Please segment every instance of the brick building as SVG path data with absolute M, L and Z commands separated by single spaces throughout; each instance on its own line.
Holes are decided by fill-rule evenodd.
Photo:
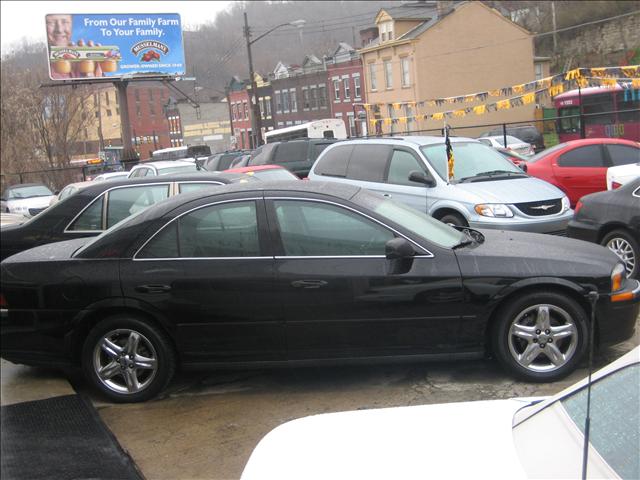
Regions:
M 342 119 L 345 123 L 347 135 L 351 137 L 366 134 L 366 116 L 359 121 L 358 114 L 365 112 L 361 104 L 366 102 L 363 80 L 363 71 L 362 62 L 359 55 L 355 49 L 349 45 L 341 42 L 331 57 L 324 58 L 327 68 L 327 77 L 329 88 L 329 103 L 331 107 L 331 113 L 333 117 Z
M 251 117 L 249 93 L 247 88 L 248 84 L 248 80 L 241 80 L 234 75 L 227 89 L 227 97 L 229 104 L 229 113 L 231 124 L 232 142 L 232 146 L 241 149 L 246 149 L 253 148 Z

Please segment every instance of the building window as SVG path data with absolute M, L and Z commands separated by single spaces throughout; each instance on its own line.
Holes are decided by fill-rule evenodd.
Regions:
M 271 106 L 271 99 L 270 97 L 266 97 L 265 101 L 267 116 L 269 119 L 272 115 Z
M 297 112 L 297 103 L 296 88 L 291 88 L 289 94 L 290 92 L 290 108 L 291 112 Z
M 153 89 L 151 88 L 148 89 L 149 99 L 151 101 L 153 101 Z
M 410 86 L 410 62 L 408 57 L 405 57 L 401 59 L 402 78 L 402 87 L 406 87 Z
M 379 29 L 380 34 L 381 42 L 389 41 L 393 40 L 394 36 L 393 31 L 393 23 L 391 22 L 385 22 L 380 24 Z
M 543 77 L 543 65 L 540 63 L 536 63 L 535 66 L 535 79 L 538 80 L 542 79 Z
M 282 93 L 283 112 L 287 113 L 290 109 L 289 100 L 289 93 L 287 90 L 283 90 Z
M 327 99 L 326 84 L 323 84 L 319 85 L 318 89 L 320 108 L 326 108 L 327 106 Z
M 392 65 L 390 60 L 386 60 L 382 63 L 384 64 L 385 80 L 385 87 L 390 90 L 393 86 L 392 77 Z
M 360 99 L 361 95 L 361 88 L 360 81 L 360 77 L 354 77 L 354 94 L 356 99 Z
M 139 101 L 136 101 L 136 113 L 137 117 L 141 117 L 141 105 Z
M 243 103 L 244 109 L 244 118 L 245 120 L 249 119 L 249 113 L 248 104 L 245 100 Z
M 108 116 L 112 116 L 112 111 L 110 109 L 106 109 L 106 115 Z
M 390 127 L 390 133 L 395 133 L 395 122 L 393 121 L 396 117 L 395 109 L 394 109 L 393 105 L 390 104 L 386 107 L 388 107 L 388 117 L 392 119 L 392 120 Z
M 305 110 L 309 110 L 310 106 L 309 96 L 309 92 L 308 89 L 303 89 L 303 109 Z
M 407 121 L 406 122 L 406 131 L 407 135 L 409 133 L 411 129 L 411 125 L 414 120 L 413 117 L 413 110 L 411 106 L 409 105 L 405 105 L 405 116 Z
M 350 93 L 350 87 L 349 78 L 344 78 L 346 79 L 343 79 L 344 92 L 344 96 L 345 100 L 347 100 L 351 98 Z
M 149 106 L 150 114 L 151 116 L 155 116 L 156 112 L 154 103 L 152 103 L 150 102 Z
M 280 90 L 275 92 L 276 106 L 276 112 L 278 113 L 282 113 L 282 98 Z
M 106 104 L 108 107 L 110 104 L 109 92 L 107 92 L 109 91 L 105 92 Z M 137 98 L 136 96 L 136 100 L 139 100 L 138 96 Z
M 333 81 L 334 91 L 334 100 L 340 100 L 340 82 L 339 80 L 335 80 Z
M 310 99 L 311 109 L 313 110 L 318 109 L 318 104 L 317 89 L 315 86 L 310 88 Z
M 354 137 L 357 135 L 355 127 L 355 119 L 353 115 L 353 112 L 348 112 L 347 115 L 349 127 L 349 136 Z
M 135 99 L 136 101 L 140 101 L 140 97 L 139 90 L 137 89 L 135 89 L 134 92 Z
M 369 66 L 369 71 L 370 87 L 372 91 L 376 91 L 377 89 L 376 67 L 375 63 L 370 63 Z

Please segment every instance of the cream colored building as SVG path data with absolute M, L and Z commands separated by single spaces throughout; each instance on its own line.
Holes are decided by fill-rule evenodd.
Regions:
M 467 2 L 439 2 L 432 9 L 411 7 L 380 10 L 375 19 L 379 35 L 377 40 L 359 50 L 363 61 L 367 100 L 372 104 L 383 104 L 375 114 L 377 118 L 398 118 L 459 109 L 502 100 L 509 97 L 489 97 L 486 101 L 469 103 L 419 106 L 418 102 L 437 98 L 454 97 L 493 90 L 529 82 L 548 75 L 548 59 L 534 58 L 534 40 L 529 32 L 479 1 Z M 457 136 L 477 136 L 490 127 L 460 128 L 465 126 L 520 121 L 528 122 L 535 118 L 536 104 L 528 105 L 479 115 L 469 114 L 461 118 L 451 118 L 447 120 Z M 421 134 L 439 134 L 437 130 L 443 128 L 443 121 L 431 119 L 390 124 L 384 122 L 382 128 L 385 133 L 435 129 Z M 390 103 L 416 102 L 416 105 L 404 105 L 393 107 Z

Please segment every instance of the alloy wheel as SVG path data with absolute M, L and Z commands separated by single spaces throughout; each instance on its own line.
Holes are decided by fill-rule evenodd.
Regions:
M 606 246 L 620 258 L 624 264 L 627 276 L 630 276 L 634 270 L 636 263 L 635 253 L 631 244 L 623 238 L 615 237 L 607 242 Z

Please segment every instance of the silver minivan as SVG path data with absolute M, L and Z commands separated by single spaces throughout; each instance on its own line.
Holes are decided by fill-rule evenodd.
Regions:
M 353 140 L 336 143 L 325 149 L 314 164 L 308 176 L 309 180 L 327 180 L 357 185 L 407 204 L 446 223 L 477 228 L 488 228 L 564 235 L 568 222 L 573 215 L 568 198 L 556 187 L 542 180 L 529 176 L 493 149 L 474 139 L 458 137 L 451 138 L 454 160 L 454 177 L 447 180 L 447 157 L 443 137 L 408 136 L 399 137 Z

